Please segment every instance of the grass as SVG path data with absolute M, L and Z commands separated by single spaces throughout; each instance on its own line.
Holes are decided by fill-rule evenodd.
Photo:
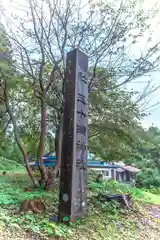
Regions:
M 130 193 L 132 196 L 134 204 L 134 210 L 137 209 L 137 203 L 145 203 L 160 204 L 160 196 L 145 191 L 137 188 L 133 188 L 114 182 L 110 182 L 96 183 L 90 180 L 89 185 L 90 190 L 88 193 L 88 215 L 84 218 L 67 226 L 48 220 L 56 214 L 58 201 L 58 194 L 56 190 L 46 192 L 40 189 L 34 189 L 30 192 L 25 192 L 25 188 L 30 186 L 30 180 L 21 166 L 19 174 L 18 166 L 14 167 L 12 162 L 12 171 L 7 171 L 7 176 L 0 176 L 0 229 L 6 228 L 6 225 L 10 227 L 16 225 L 23 229 L 33 232 L 42 236 L 63 237 L 63 239 L 71 239 L 73 240 L 78 238 L 84 240 L 89 239 L 110 240 L 121 239 L 128 240 L 137 239 L 136 234 L 137 224 L 135 220 L 135 215 L 134 211 L 128 213 L 119 208 L 119 205 L 115 203 L 100 203 L 95 197 L 99 192 L 112 193 Z M 18 213 L 20 203 L 26 199 L 33 199 L 35 198 L 43 198 L 47 206 L 47 212 L 44 214 L 22 214 Z
M 144 194 L 144 195 L 146 198 L 146 202 L 153 204 L 157 204 L 158 205 L 159 204 L 160 206 L 160 195 L 158 195 L 151 193 L 145 191 Z

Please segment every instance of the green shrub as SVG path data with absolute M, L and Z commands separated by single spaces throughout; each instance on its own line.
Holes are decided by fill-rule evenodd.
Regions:
M 8 138 L 4 138 L 4 136 L 0 142 L 0 156 L 8 159 L 11 159 L 17 162 L 22 163 L 23 161 L 22 155 L 16 143 L 14 143 L 12 139 Z
M 159 187 L 160 185 L 160 170 L 156 168 L 150 169 L 152 168 L 143 168 L 141 172 L 137 174 L 137 181 L 136 179 L 137 186 L 147 188 L 151 188 L 152 186 L 157 187 Z

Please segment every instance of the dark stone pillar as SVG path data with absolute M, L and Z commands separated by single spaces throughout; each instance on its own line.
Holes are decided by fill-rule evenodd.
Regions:
M 64 122 L 63 128 L 64 132 L 63 134 L 62 153 L 61 163 L 60 186 L 59 209 L 59 213 L 58 217 L 59 221 L 67 223 L 76 219 L 84 215 L 86 211 L 86 205 L 87 171 L 87 153 L 88 131 L 88 119 L 87 115 L 88 109 L 88 82 L 87 78 L 88 62 L 88 57 L 82 52 L 76 49 L 67 54 L 66 74 L 65 85 L 65 91 Z

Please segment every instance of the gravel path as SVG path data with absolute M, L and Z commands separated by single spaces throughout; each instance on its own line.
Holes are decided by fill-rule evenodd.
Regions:
M 136 240 L 160 240 L 160 206 L 153 206 L 148 205 L 147 207 L 146 205 L 142 212 L 142 216 L 141 217 L 137 219 L 137 236 Z
M 148 212 L 148 215 L 156 221 L 160 223 L 160 206 L 147 206 L 147 208 L 146 208 Z
M 11 229 L 6 229 L 6 230 L 0 233 L 0 240 L 40 240 L 40 238 L 32 235 L 30 234 L 25 233 L 22 231 L 16 231 L 16 233 L 14 229 L 14 231 L 9 230 Z
M 1 222 L 0 233 L 0 240 L 42 240 L 45 238 L 40 238 L 40 236 L 30 233 L 24 231 L 20 228 L 18 224 L 12 224 L 10 227 L 6 227 L 4 223 L 3 227 Z

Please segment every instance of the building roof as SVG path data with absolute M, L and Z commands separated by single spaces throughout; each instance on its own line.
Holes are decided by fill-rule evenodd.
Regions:
M 121 168 L 116 169 L 117 172 L 124 172 L 125 170 Z
M 100 171 L 108 171 L 109 169 L 108 168 L 104 168 L 103 166 L 103 168 L 91 167 L 90 168 L 91 170 Z
M 89 168 L 96 169 L 103 169 L 103 170 L 107 169 L 105 170 L 110 169 L 116 169 L 120 167 L 117 165 L 108 164 L 104 163 L 96 163 L 92 162 L 94 163 L 88 162 L 87 161 L 87 165 Z
M 136 173 L 140 171 L 141 170 L 132 166 L 128 166 L 124 165 L 126 166 L 121 166 L 121 168 L 127 171 L 134 173 Z

